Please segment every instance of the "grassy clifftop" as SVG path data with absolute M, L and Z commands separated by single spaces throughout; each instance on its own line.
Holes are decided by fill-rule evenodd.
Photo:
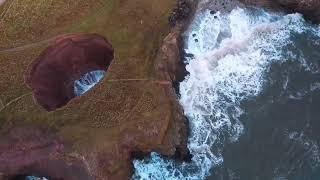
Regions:
M 35 126 L 56 131 L 59 136 L 71 143 L 73 151 L 81 153 L 92 151 L 98 152 L 107 149 L 110 153 L 122 143 L 132 144 L 139 150 L 148 151 L 159 148 L 162 144 L 172 120 L 173 115 L 172 104 L 167 99 L 165 84 L 159 84 L 147 79 L 154 79 L 154 59 L 164 37 L 169 29 L 167 21 L 169 13 L 176 2 L 170 0 L 60 0 L 7 0 L 0 8 L 0 127 L 1 133 L 6 133 L 8 129 L 19 126 Z M 83 32 L 97 33 L 107 38 L 115 48 L 115 58 L 104 80 L 86 95 L 74 99 L 65 107 L 49 113 L 36 104 L 32 96 L 30 88 L 26 86 L 24 78 L 30 64 L 47 46 L 55 37 L 66 34 Z M 119 161 L 119 166 L 109 167 L 111 172 L 117 174 L 117 167 L 127 166 L 126 162 Z M 137 81 L 117 81 L 120 79 L 146 79 Z
M 46 46 L 52 38 L 63 34 L 83 32 L 92 32 L 97 33 L 108 38 L 114 47 L 115 51 L 115 58 L 106 79 L 145 78 L 152 78 L 153 68 L 153 60 L 156 50 L 167 31 L 167 17 L 173 3 L 168 1 L 151 1 L 147 0 L 125 1 L 112 0 L 100 1 L 89 1 L 85 0 L 65 1 L 25 0 L 21 1 L 11 0 L 7 0 L 0 10 L 2 17 L 0 24 L 0 46 L 3 50 L 0 54 L 1 75 L 0 96 L 3 106 L 24 95 L 25 96 L 14 102 L 1 111 L 1 117 L 8 119 L 13 119 L 20 116 L 26 118 L 30 116 L 35 116 L 49 117 L 57 113 L 50 113 L 42 112 L 42 109 L 35 105 L 30 95 L 25 95 L 30 92 L 29 88 L 24 84 L 24 76 L 27 71 L 29 65 L 40 53 Z M 152 85 L 148 82 L 118 83 L 103 83 L 93 91 L 104 91 L 114 97 L 107 98 L 103 97 L 96 99 L 102 99 L 110 101 L 123 97 L 128 100 L 132 96 L 141 96 L 142 94 L 139 89 L 147 89 L 142 86 Z M 66 108 L 67 109 L 73 106 L 85 106 L 87 103 L 86 98 L 92 96 L 89 95 L 79 99 Z M 91 92 L 94 96 L 98 94 L 106 94 L 99 92 Z M 82 111 L 78 107 L 73 110 Z M 64 110 L 59 110 L 62 115 Z M 113 90 L 117 88 L 121 88 L 118 90 Z M 126 92 L 127 88 L 131 90 Z M 120 110 L 125 107 L 119 107 Z M 32 111 L 36 111 L 33 115 Z

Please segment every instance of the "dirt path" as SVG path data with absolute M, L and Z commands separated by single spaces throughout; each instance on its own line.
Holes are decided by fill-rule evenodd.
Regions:
M 69 34 L 62 34 L 64 35 L 59 35 L 48 39 L 32 43 L 31 43 L 24 45 L 12 48 L 4 49 L 0 49 L 0 53 L 14 52 L 21 51 L 25 49 L 35 47 L 40 45 L 49 43 L 60 37 L 66 36 L 67 35 L 71 35 Z M 2 0 L 0 0 L 1 3 Z
M 6 49 L 0 50 L 0 53 L 12 52 L 21 51 L 25 49 L 35 47 L 42 44 L 48 43 L 54 40 L 56 38 L 51 38 L 46 40 L 45 40 L 29 44 L 13 48 Z

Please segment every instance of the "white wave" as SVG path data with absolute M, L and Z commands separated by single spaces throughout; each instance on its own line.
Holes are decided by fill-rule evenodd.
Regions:
M 317 29 L 316 27 L 316 33 L 320 38 L 320 26 L 319 24 Z
M 188 60 L 186 68 L 190 74 L 180 85 L 181 103 L 190 122 L 190 134 L 188 146 L 193 156 L 191 163 L 178 163 L 160 158 L 158 154 L 152 154 L 151 159 L 140 160 L 134 160 L 135 174 L 133 179 L 205 179 L 209 174 L 211 169 L 215 166 L 223 163 L 222 150 L 225 142 L 235 142 L 243 132 L 244 128 L 239 119 L 244 112 L 240 105 L 243 100 L 257 96 L 262 91 L 264 83 L 264 75 L 272 62 L 280 62 L 285 61 L 283 48 L 290 43 L 290 36 L 294 33 L 298 34 L 305 31 L 304 21 L 301 15 L 297 14 L 282 16 L 255 9 L 251 10 L 237 8 L 227 15 L 223 15 L 218 12 L 213 15 L 208 11 L 200 13 L 190 27 L 186 40 L 186 52 L 195 55 Z
M 74 92 L 76 96 L 80 96 L 86 93 L 87 92 L 103 79 L 105 75 L 105 71 L 101 70 L 95 70 L 97 71 L 92 71 L 83 75 L 80 79 L 75 81 L 74 84 Z
M 304 156 L 303 158 L 309 163 L 310 167 L 317 167 L 317 166 L 320 162 L 320 154 L 319 147 L 315 141 L 311 139 L 302 132 L 298 133 L 299 132 L 289 132 L 288 135 L 289 139 L 298 144 L 302 146 L 300 147 L 303 148 Z M 298 157 L 294 160 L 296 161 L 300 161 L 299 157 Z M 292 169 L 293 172 L 294 168 L 294 166 Z M 309 124 L 306 125 L 309 126 Z M 294 162 L 291 163 L 294 164 Z
M 49 180 L 47 178 L 43 177 L 29 176 L 28 176 L 24 179 L 29 180 Z

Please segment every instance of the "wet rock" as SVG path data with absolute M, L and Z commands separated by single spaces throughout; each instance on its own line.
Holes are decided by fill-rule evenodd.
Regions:
M 316 23 L 320 23 L 320 1 L 318 0 L 303 0 L 305 1 L 297 0 L 278 0 L 278 2 L 280 5 L 281 6 L 288 10 L 298 12 L 303 14 L 307 18 L 315 22 Z
M 302 14 L 308 19 L 315 23 L 320 23 L 320 10 L 319 12 L 320 6 L 320 1 L 318 0 L 268 0 L 239 0 L 248 5 L 260 6 L 270 8 L 272 9 L 283 10 L 287 11 L 289 13 L 297 12 Z
M 113 58 L 113 49 L 110 43 L 105 38 L 95 34 L 79 34 L 77 35 L 65 36 L 58 39 L 45 50 L 43 52 L 30 66 L 30 71 L 27 75 L 27 83 L 32 89 L 36 102 L 48 111 L 52 111 L 65 105 L 73 98 L 75 97 L 74 88 L 74 82 L 79 79 L 85 74 L 92 71 L 101 70 L 106 71 L 108 68 Z
M 191 158 L 189 152 L 187 148 L 188 127 L 188 123 L 186 118 L 184 115 L 183 109 L 180 104 L 176 101 L 177 97 L 178 86 L 179 82 L 183 81 L 187 73 L 184 63 L 182 59 L 182 51 L 183 47 L 182 32 L 183 26 L 178 25 L 173 28 L 169 34 L 165 38 L 162 45 L 161 50 L 155 63 L 155 67 L 157 74 L 158 78 L 164 80 L 172 82 L 172 84 L 168 86 L 164 87 L 164 89 L 169 98 L 168 99 L 173 106 L 172 108 L 174 117 L 174 121 L 172 121 L 170 126 L 173 126 L 175 131 L 171 131 L 170 134 L 174 133 L 172 137 L 176 137 L 175 141 L 178 145 L 173 153 L 174 153 L 176 158 L 184 160 Z
M 161 72 L 162 78 L 174 82 L 183 80 L 184 76 L 184 71 L 185 71 L 183 63 L 181 60 L 182 59 L 180 51 L 181 45 L 182 40 L 180 32 L 176 30 L 173 30 L 164 40 L 161 50 L 162 50 L 162 57 L 163 61 L 158 64 L 157 63 L 156 69 Z
M 197 12 L 210 9 L 210 14 L 214 15 L 216 12 L 220 12 L 224 13 L 229 12 L 235 8 L 238 7 L 242 7 L 242 4 L 237 0 L 217 0 L 213 1 L 199 1 L 198 7 L 197 8 Z
M 169 23 L 172 27 L 176 25 L 177 22 L 187 19 L 191 15 L 192 11 L 192 7 L 191 3 L 187 0 L 178 0 L 176 7 L 173 10 L 169 18 Z

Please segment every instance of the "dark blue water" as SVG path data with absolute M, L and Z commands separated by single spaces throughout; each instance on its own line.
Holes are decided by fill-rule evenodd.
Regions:
M 320 139 L 320 53 L 320 39 L 312 33 L 308 32 L 298 35 L 293 34 L 291 40 L 295 43 L 282 47 L 296 55 L 288 57 L 285 53 L 283 57 L 289 59 L 283 63 L 275 63 L 271 65 L 270 70 L 266 75 L 267 82 L 262 93 L 257 97 L 241 103 L 245 112 L 241 118 L 245 128 L 245 132 L 241 137 L 237 143 L 231 143 L 225 146 L 223 155 L 224 159 L 224 165 L 216 169 L 210 179 L 279 179 L 302 180 L 315 180 L 320 179 L 320 151 L 319 147 Z
M 301 15 L 297 14 L 286 15 L 269 12 L 259 9 L 235 9 L 229 14 L 222 14 L 218 12 L 214 15 L 207 11 L 203 11 L 198 14 L 188 30 L 186 38 L 186 51 L 193 56 L 187 60 L 187 69 L 190 74 L 180 85 L 181 103 L 190 122 L 189 149 L 193 156 L 191 163 L 179 163 L 164 159 L 154 153 L 150 159 L 134 162 L 136 170 L 134 179 L 201 179 L 224 180 L 234 179 L 247 180 L 315 180 L 319 178 L 320 164 L 320 35 L 320 28 L 304 21 Z

